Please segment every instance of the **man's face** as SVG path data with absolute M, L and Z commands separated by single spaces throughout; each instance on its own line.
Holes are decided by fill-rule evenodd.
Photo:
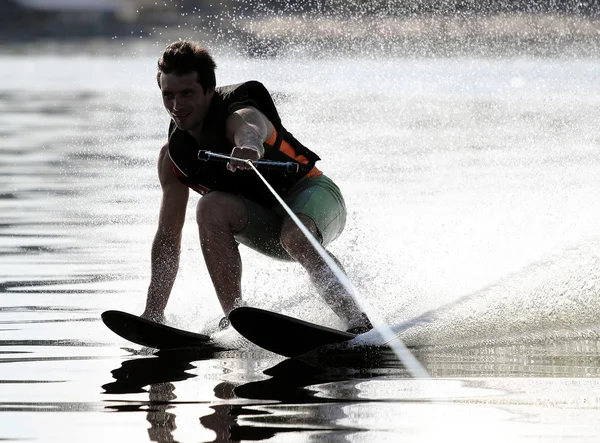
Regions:
M 196 80 L 196 72 L 182 75 L 161 73 L 160 78 L 160 82 L 164 106 L 171 116 L 179 129 L 189 131 L 200 128 L 210 105 L 214 90 L 209 90 L 206 94 L 203 88 Z

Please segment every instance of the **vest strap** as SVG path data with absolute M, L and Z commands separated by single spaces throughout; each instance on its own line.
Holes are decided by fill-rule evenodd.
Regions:
M 283 126 L 281 126 L 277 132 L 277 134 L 275 142 L 273 146 L 274 150 L 280 150 L 282 142 L 284 138 L 284 134 L 287 132 Z

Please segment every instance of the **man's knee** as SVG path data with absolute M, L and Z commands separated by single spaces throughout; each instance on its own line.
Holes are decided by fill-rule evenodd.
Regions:
M 223 192 L 214 191 L 200 198 L 197 206 L 196 215 L 197 224 L 201 226 L 226 227 L 230 227 L 235 232 L 242 230 L 247 222 L 248 218 L 246 206 L 243 200 L 239 197 L 235 195 Z
M 309 242 L 304 234 L 291 218 L 286 218 L 283 223 L 280 236 L 280 241 L 284 249 L 293 257 L 297 256 L 299 253 L 303 253 L 306 248 L 310 246 Z M 301 214 L 298 217 L 300 220 L 313 236 L 319 240 L 318 231 L 316 225 L 313 220 Z

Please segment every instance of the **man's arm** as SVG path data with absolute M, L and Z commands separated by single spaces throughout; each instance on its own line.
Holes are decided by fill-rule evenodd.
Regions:
M 158 172 L 163 194 L 160 210 L 158 228 L 153 242 L 151 256 L 151 279 L 148 291 L 146 307 L 141 317 L 160 322 L 164 322 L 164 313 L 179 267 L 180 250 L 182 233 L 189 193 L 189 188 L 179 182 L 172 169 L 171 161 L 168 154 L 168 144 L 165 144 L 159 153 Z
M 264 150 L 263 143 L 271 135 L 274 130 L 272 123 L 260 111 L 253 107 L 249 106 L 240 109 L 231 114 L 228 118 L 226 124 L 226 133 L 228 141 L 234 145 L 231 156 L 242 159 L 258 160 L 264 156 Z M 231 161 L 226 168 L 232 171 L 239 169 L 248 169 L 248 167 L 243 161 Z

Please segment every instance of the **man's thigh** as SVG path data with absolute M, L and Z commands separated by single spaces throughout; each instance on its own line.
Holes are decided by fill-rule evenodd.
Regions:
M 280 235 L 283 218 L 278 213 L 255 202 L 242 197 L 246 204 L 248 216 L 248 222 L 245 228 L 241 231 L 235 234 L 236 241 L 261 253 L 281 260 L 289 260 L 291 259 L 280 243 Z
M 310 178 L 302 181 L 296 185 L 285 199 L 286 202 L 295 214 L 303 214 L 312 220 L 317 227 L 319 239 L 324 247 L 326 246 L 338 237 L 344 229 L 346 221 L 346 206 L 341 192 L 335 183 L 325 175 Z M 276 208 L 275 212 L 285 218 L 284 212 L 283 208 Z
M 344 200 L 339 189 L 332 180 L 322 175 L 303 180 L 295 186 L 284 200 L 294 213 L 304 215 L 311 219 L 317 227 L 319 239 L 324 247 L 341 234 L 346 222 L 346 209 Z M 248 223 L 244 229 L 235 235 L 236 240 L 240 243 L 266 255 L 283 260 L 291 259 L 280 243 L 280 237 L 283 220 L 288 216 L 284 209 L 279 205 L 270 209 L 244 198 L 248 212 Z

